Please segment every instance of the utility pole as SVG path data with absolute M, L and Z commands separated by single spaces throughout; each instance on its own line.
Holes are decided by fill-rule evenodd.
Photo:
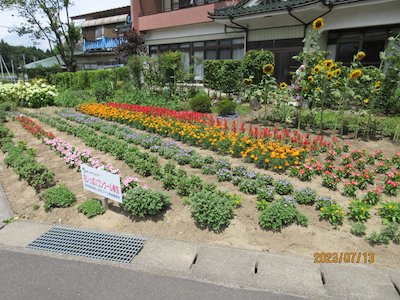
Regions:
M 14 62 L 12 57 L 11 59 L 11 63 L 13 80 L 14 84 L 16 81 L 16 76 L 14 66 Z

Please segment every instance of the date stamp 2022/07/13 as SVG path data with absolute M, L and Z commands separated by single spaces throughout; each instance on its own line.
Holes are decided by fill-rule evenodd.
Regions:
M 314 263 L 358 263 L 371 264 L 375 262 L 375 256 L 373 252 L 314 252 Z

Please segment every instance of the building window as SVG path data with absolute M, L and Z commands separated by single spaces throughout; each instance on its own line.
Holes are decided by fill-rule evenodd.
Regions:
M 357 42 L 344 42 L 338 44 L 337 53 L 336 59 L 347 63 L 352 61 L 353 59 L 354 54 L 356 54 L 359 48 L 359 43 Z
M 104 27 L 102 26 L 97 26 L 95 30 L 95 35 L 96 39 L 101 39 L 104 35 Z

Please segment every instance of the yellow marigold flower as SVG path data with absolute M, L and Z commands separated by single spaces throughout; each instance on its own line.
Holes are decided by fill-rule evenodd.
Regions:
M 388 208 L 391 209 L 394 207 L 391 205 L 389 205 Z
M 323 63 L 325 68 L 330 69 L 333 67 L 333 60 L 325 60 Z
M 321 71 L 321 66 L 317 65 L 313 68 L 313 71 L 316 73 L 320 73 Z
M 245 80 L 244 78 L 244 84 L 247 86 L 251 85 L 253 82 L 254 81 L 250 78 L 246 78 Z
M 350 73 L 349 77 L 352 79 L 356 79 L 362 76 L 362 71 L 360 69 L 356 69 Z
M 323 211 L 325 209 L 322 207 L 321 206 L 320 211 Z
M 364 100 L 364 104 L 368 104 L 369 103 L 369 99 L 367 98 L 365 99 Z
M 335 213 L 339 213 L 339 210 L 336 210 Z
M 361 207 L 360 210 L 363 211 L 365 210 L 364 207 Z
M 355 56 L 355 60 L 360 61 L 366 57 L 366 56 L 365 52 L 361 51 L 359 51 Z
M 331 79 L 333 76 L 333 72 L 328 72 L 326 76 L 327 79 Z
M 287 84 L 285 82 L 281 82 L 283 83 L 280 83 L 280 88 L 283 90 L 287 88 Z
M 310 75 L 311 76 L 307 76 L 309 77 L 307 78 L 309 82 L 314 82 L 314 77 Z
M 319 30 L 324 26 L 324 22 L 323 18 L 320 17 L 313 21 L 313 27 L 315 30 Z
M 265 163 L 269 163 L 271 161 L 269 159 L 265 159 Z
M 375 86 L 375 89 L 380 89 L 381 85 L 381 82 L 379 81 L 377 81 L 374 86 Z
M 263 66 L 262 70 L 264 74 L 269 75 L 273 73 L 274 71 L 274 66 L 271 64 L 267 64 Z

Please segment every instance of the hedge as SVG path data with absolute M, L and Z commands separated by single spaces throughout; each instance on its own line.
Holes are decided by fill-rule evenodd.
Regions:
M 204 61 L 204 84 L 206 87 L 226 93 L 234 92 L 238 92 L 242 85 L 243 79 L 253 76 L 253 82 L 257 84 L 261 81 L 262 75 L 262 68 L 264 65 L 269 63 L 274 64 L 274 55 L 272 52 L 264 50 L 251 50 L 247 52 L 242 60 L 208 60 Z
M 241 66 L 241 60 L 205 60 L 204 63 L 204 84 L 206 87 L 226 93 L 236 92 L 239 91 L 242 83 Z
M 57 87 L 64 89 L 71 88 L 75 90 L 81 90 L 85 89 L 90 88 L 97 82 L 108 81 L 115 83 L 118 81 L 124 81 L 129 77 L 129 73 L 128 68 L 124 67 L 118 67 L 118 68 L 84 71 L 72 72 L 68 72 L 55 74 L 51 76 L 51 83 L 57 85 Z

